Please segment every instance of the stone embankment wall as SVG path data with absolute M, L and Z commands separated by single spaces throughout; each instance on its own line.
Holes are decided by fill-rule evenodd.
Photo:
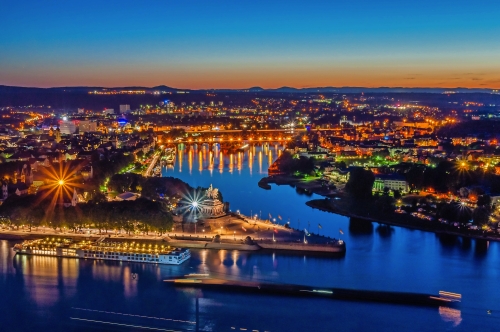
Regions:
M 345 245 L 332 245 L 310 244 L 295 243 L 277 242 L 258 242 L 259 246 L 265 249 L 286 250 L 297 251 L 320 252 L 340 253 L 346 251 Z

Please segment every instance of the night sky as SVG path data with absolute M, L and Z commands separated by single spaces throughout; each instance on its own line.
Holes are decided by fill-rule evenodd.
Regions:
M 179 88 L 245 88 L 255 86 L 270 88 L 280 87 L 343 86 L 463 87 L 500 88 L 500 1 L 426 0 L 415 1 L 389 0 L 271 1 L 182 1 L 159 0 L 141 1 L 101 1 L 0 0 L 0 84 L 43 87 L 60 86 L 153 86 L 163 84 Z

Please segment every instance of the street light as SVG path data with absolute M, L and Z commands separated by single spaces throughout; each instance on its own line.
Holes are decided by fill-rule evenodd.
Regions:
M 65 183 L 63 179 L 62 179 L 58 181 L 58 184 L 61 186 L 65 184 L 63 183 Z

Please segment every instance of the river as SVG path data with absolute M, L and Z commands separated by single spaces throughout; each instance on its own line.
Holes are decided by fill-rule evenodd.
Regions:
M 272 190 L 263 190 L 256 185 L 280 151 L 277 146 L 252 148 L 242 153 L 230 155 L 211 152 L 204 148 L 179 150 L 174 168 L 165 168 L 162 175 L 178 177 L 194 186 L 218 187 L 232 210 L 276 218 L 283 223 L 289 221 L 292 227 L 341 238 L 347 242 L 346 256 L 333 258 L 277 253 L 250 253 L 246 252 L 194 250 L 191 260 L 180 266 L 160 266 L 144 264 L 88 261 L 63 258 L 14 256 L 11 250 L 13 242 L 0 241 L 0 323 L 4 331 L 23 331 L 51 327 L 51 331 L 117 331 L 121 330 L 134 331 L 321 331 L 497 331 L 500 324 L 500 305 L 497 300 L 500 265 L 500 244 L 450 237 L 441 237 L 431 233 L 397 227 L 386 228 L 378 225 L 351 223 L 347 218 L 309 208 L 304 202 L 315 197 L 298 194 L 293 187 L 272 185 Z M 289 297 L 181 289 L 162 283 L 162 279 L 194 272 L 208 272 L 212 275 L 233 279 L 292 283 L 316 286 L 429 293 L 445 290 L 462 294 L 462 303 L 455 309 Z

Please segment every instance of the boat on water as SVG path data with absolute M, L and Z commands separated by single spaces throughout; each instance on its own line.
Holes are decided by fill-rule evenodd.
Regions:
M 240 147 L 236 149 L 236 152 L 245 152 L 245 150 L 249 148 L 249 144 L 245 144 Z
M 189 274 L 182 277 L 164 280 L 164 282 L 172 284 L 177 287 L 186 287 L 208 289 L 233 292 L 250 292 L 260 294 L 270 294 L 300 296 L 319 297 L 329 298 L 339 300 L 370 301 L 403 304 L 446 307 L 457 305 L 461 300 L 461 294 L 442 291 L 437 294 L 431 294 L 400 292 L 364 290 L 340 288 L 316 287 L 301 285 L 271 283 L 251 281 L 231 280 L 212 278 L 205 274 Z
M 167 164 L 173 164 L 175 160 L 175 156 L 176 150 L 172 148 L 169 148 L 165 150 L 165 153 L 163 157 L 162 158 L 165 162 Z
M 50 238 L 33 240 L 27 240 L 19 244 L 14 245 L 13 249 L 17 254 L 24 255 L 33 255 L 76 258 L 85 259 L 105 260 L 129 262 L 134 262 L 160 264 L 180 265 L 186 261 L 191 257 L 191 253 L 189 249 L 183 248 L 177 248 L 169 249 L 171 247 L 133 243 L 107 241 L 103 237 L 96 241 L 87 241 L 75 242 L 71 239 Z
M 171 154 L 173 155 L 167 155 L 165 158 L 165 162 L 168 164 L 173 164 L 175 160 L 175 155 Z

